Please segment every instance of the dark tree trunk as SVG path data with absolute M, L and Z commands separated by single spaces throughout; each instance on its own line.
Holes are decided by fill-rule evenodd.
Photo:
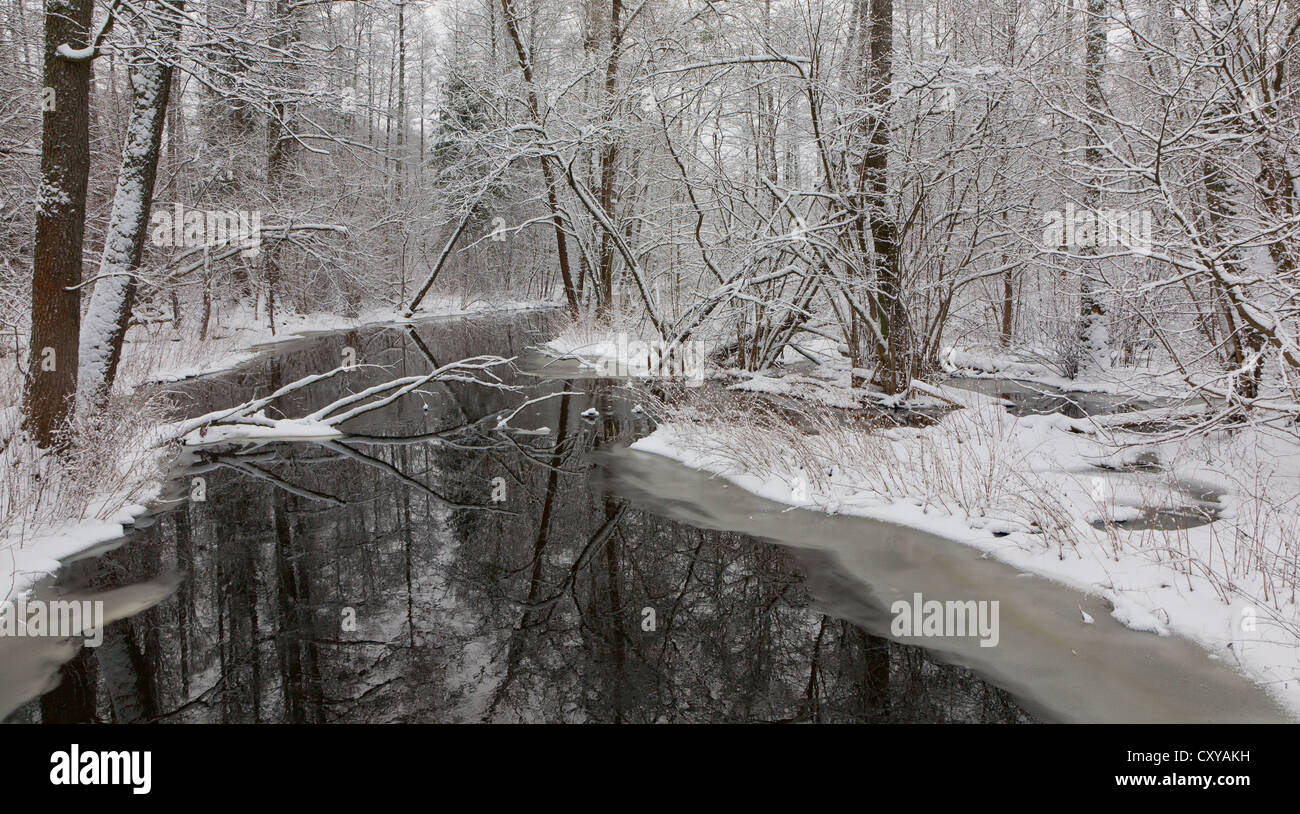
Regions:
M 55 108 L 43 114 L 41 184 L 36 222 L 28 376 L 23 406 L 26 426 L 40 447 L 51 448 L 70 417 L 77 384 L 81 270 L 87 183 L 90 157 L 88 131 L 91 60 L 73 61 L 58 55 L 57 50 L 63 44 L 77 49 L 87 47 L 93 3 L 89 0 L 47 0 L 44 45 L 44 84 L 54 90 Z
M 860 80 L 870 106 L 870 114 L 864 117 L 862 127 L 866 142 L 855 185 L 861 192 L 857 224 L 860 249 L 873 258 L 874 277 L 870 313 L 879 330 L 871 336 L 876 356 L 876 382 L 890 395 L 907 387 L 912 371 L 906 316 L 903 306 L 900 251 L 897 225 L 888 203 L 888 165 L 893 43 L 892 0 L 858 0 L 858 24 L 860 28 L 860 63 L 864 74 Z
M 566 234 L 556 190 L 556 176 L 549 157 L 543 156 L 540 160 L 544 183 L 547 189 L 547 200 L 552 219 L 562 280 L 570 312 L 574 315 L 578 314 L 579 306 L 568 256 Z M 523 41 L 511 0 L 500 0 L 503 13 L 504 26 L 514 46 L 517 58 L 527 89 L 527 96 L 530 113 L 535 123 L 540 125 L 542 120 L 540 102 L 535 89 L 531 57 Z
M 615 96 L 619 58 L 622 46 L 621 29 L 621 0 L 610 0 L 609 39 L 609 49 L 604 80 L 604 100 L 607 107 L 603 114 L 606 121 L 613 121 L 615 114 Z M 615 193 L 619 147 L 618 141 L 611 131 L 607 136 L 601 153 L 600 168 L 600 205 L 612 223 L 618 223 L 615 214 Z M 602 230 L 599 259 L 598 280 L 598 300 L 603 311 L 608 312 L 613 309 L 613 288 L 615 251 L 611 236 Z
M 293 107 L 283 100 L 276 100 L 272 105 L 272 113 L 267 122 L 266 162 L 265 179 L 268 193 L 276 200 L 283 200 L 284 185 L 291 156 L 291 141 L 289 137 Z M 274 23 L 278 28 L 271 39 L 271 44 L 278 49 L 288 51 L 301 39 L 297 26 L 295 6 L 288 0 L 276 0 L 274 11 Z M 281 254 L 278 241 L 273 241 L 271 246 L 263 248 L 263 271 L 267 286 L 267 313 L 271 334 L 275 334 L 276 291 L 281 271 Z M 295 70 L 291 63 L 283 69 L 288 74 L 281 79 L 287 84 L 293 84 Z
M 40 702 L 42 722 L 49 724 L 90 723 L 96 721 L 97 675 L 96 660 L 89 649 L 83 648 L 75 658 L 63 666 L 61 683 L 54 689 L 42 696 Z
M 1107 42 L 1105 0 L 1088 0 L 1085 12 L 1085 100 L 1089 125 L 1086 137 L 1085 156 L 1090 176 L 1085 179 L 1084 209 L 1095 213 L 1101 204 L 1100 191 L 1102 183 L 1102 149 L 1100 131 L 1103 125 L 1102 107 L 1104 103 L 1101 84 L 1105 68 Z M 1080 291 L 1079 351 L 1067 366 L 1067 372 L 1076 376 L 1080 367 L 1091 369 L 1103 368 L 1109 365 L 1109 341 L 1107 333 L 1107 318 L 1097 284 L 1100 279 L 1099 260 L 1086 260 L 1081 268 Z M 1095 254 L 1095 247 L 1081 247 L 1084 253 Z

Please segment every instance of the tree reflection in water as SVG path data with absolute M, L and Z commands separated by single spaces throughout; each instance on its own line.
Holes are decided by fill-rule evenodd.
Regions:
M 180 503 L 108 555 L 69 567 L 65 581 L 99 587 L 140 580 L 173 566 L 189 575 L 172 599 L 109 627 L 104 647 L 73 659 L 59 688 L 19 709 L 10 720 L 246 722 L 411 721 L 863 721 L 1027 721 L 1011 698 L 963 669 L 934 662 L 920 649 L 887 641 L 815 610 L 804 575 L 819 564 L 798 552 L 733 533 L 701 530 L 631 506 L 601 490 L 594 451 L 629 442 L 650 429 L 646 419 L 627 410 L 610 382 L 542 379 L 515 372 L 504 377 L 524 394 L 444 382 L 346 424 L 347 437 L 333 441 L 265 444 L 203 451 L 176 483 L 206 478 L 206 501 Z M 345 346 L 370 366 L 290 395 L 278 409 L 295 416 L 390 376 L 421 374 L 440 362 L 480 354 L 518 355 L 544 335 L 553 316 L 450 320 L 316 337 L 224 375 L 179 387 L 178 402 L 191 415 L 238 402 L 337 365 Z M 524 400 L 550 394 L 517 413 L 502 430 L 496 420 Z M 580 414 L 594 405 L 601 413 L 593 422 Z

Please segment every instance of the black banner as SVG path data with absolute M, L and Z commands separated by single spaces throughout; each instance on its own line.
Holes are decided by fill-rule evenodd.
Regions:
M 284 798 L 297 802 L 396 801 L 423 789 L 490 799 L 559 800 L 585 788 L 626 785 L 633 799 L 650 802 L 658 789 L 675 797 L 701 787 L 742 797 L 828 792 L 845 783 L 876 782 L 919 801 L 992 792 L 1017 796 L 1044 793 L 1078 799 L 1199 795 L 1223 803 L 1262 793 L 1286 793 L 1294 772 L 1293 731 L 1285 727 L 1209 726 L 1041 726 L 1019 727 L 913 726 L 707 726 L 685 727 L 543 726 L 210 726 L 164 727 L 8 726 L 6 790 L 50 802 L 101 800 L 119 805 L 259 802 Z

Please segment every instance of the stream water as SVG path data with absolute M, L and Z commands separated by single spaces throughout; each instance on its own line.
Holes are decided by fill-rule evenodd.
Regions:
M 522 393 L 446 383 L 350 422 L 338 443 L 283 442 L 189 453 L 179 464 L 164 504 L 116 544 L 70 564 L 41 594 L 106 598 L 108 624 L 98 649 L 55 640 L 0 639 L 0 715 L 11 721 L 224 722 L 550 721 L 995 722 L 1143 720 L 1275 721 L 1286 718 L 1258 688 L 1187 642 L 1122 629 L 1098 601 L 1014 571 L 961 545 L 883 523 L 788 510 L 661 458 L 625 449 L 653 428 L 619 384 L 537 365 L 503 376 Z M 334 368 L 350 348 L 364 367 L 292 395 L 279 408 L 294 416 L 393 376 L 423 373 L 432 365 L 480 354 L 524 357 L 558 325 L 556 313 L 529 312 L 324 334 L 278 345 L 235 371 L 176 385 L 175 400 L 188 415 L 235 404 L 306 375 Z M 927 640 L 924 648 L 888 639 L 890 601 L 917 592 L 936 600 L 996 599 L 1001 601 L 999 644 L 985 649 L 971 636 Z M 497 429 L 497 415 L 548 394 L 515 416 L 507 429 Z M 1079 606 L 1096 618 L 1095 626 L 1079 623 Z

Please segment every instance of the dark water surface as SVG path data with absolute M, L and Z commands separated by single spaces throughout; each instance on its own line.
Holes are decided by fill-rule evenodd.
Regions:
M 512 393 L 465 384 L 440 385 L 344 425 L 349 436 L 334 444 L 282 443 L 198 452 L 169 487 L 182 496 L 196 477 L 205 479 L 205 501 L 178 500 L 108 553 L 68 565 L 56 590 L 153 597 L 179 572 L 179 588 L 142 613 L 121 602 L 102 647 L 63 654 L 30 650 L 11 655 L 9 672 L 0 669 L 0 699 L 26 700 L 9 721 L 202 722 L 579 721 L 606 722 L 703 721 L 1023 722 L 1035 719 L 1006 692 L 916 647 L 889 641 L 832 613 L 853 580 L 826 554 L 690 523 L 643 500 L 631 504 L 611 493 L 606 451 L 624 446 L 652 429 L 617 382 L 512 373 L 503 378 L 527 389 Z M 351 391 L 472 355 L 519 356 L 557 327 L 556 314 L 534 313 L 437 320 L 324 335 L 284 344 L 231 373 L 177 384 L 176 399 L 186 415 L 228 406 L 339 364 L 347 347 L 368 367 L 318 383 L 279 404 L 285 415 L 301 415 Z M 527 408 L 498 431 L 497 416 L 529 398 L 566 392 Z M 34 699 L 42 683 L 58 687 Z

